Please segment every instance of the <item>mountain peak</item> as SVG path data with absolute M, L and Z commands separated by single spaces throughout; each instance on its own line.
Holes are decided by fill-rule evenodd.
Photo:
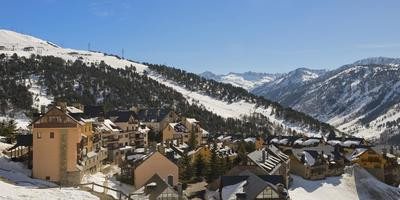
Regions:
M 368 65 L 372 64 L 385 65 L 396 64 L 400 64 L 400 58 L 395 58 L 385 57 L 379 56 L 381 57 L 371 57 L 359 60 L 353 63 L 355 65 Z

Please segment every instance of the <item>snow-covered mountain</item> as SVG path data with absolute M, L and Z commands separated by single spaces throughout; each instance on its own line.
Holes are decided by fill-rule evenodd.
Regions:
M 303 84 L 290 84 L 284 87 L 267 91 L 252 90 L 255 93 L 279 102 L 296 110 L 307 113 L 318 119 L 329 123 L 333 125 L 343 132 L 367 138 L 378 137 L 383 134 L 386 136 L 400 132 L 395 121 L 400 119 L 400 76 L 399 59 L 378 57 L 376 58 L 368 58 L 326 73 L 318 78 Z
M 314 79 L 324 74 L 327 70 L 316 70 L 304 68 L 299 68 L 295 70 L 287 73 L 278 73 L 274 74 L 253 72 L 237 73 L 231 72 L 227 74 L 223 75 L 217 75 L 211 72 L 207 71 L 200 74 L 199 75 L 205 78 L 215 80 L 220 82 L 232 84 L 232 85 L 237 87 L 241 87 L 256 94 L 259 94 L 269 92 L 270 90 L 277 89 L 293 84 L 300 84 Z
M 284 88 L 290 87 L 294 85 L 296 86 L 304 84 L 319 77 L 323 75 L 328 71 L 324 70 L 316 70 L 304 68 L 299 68 L 297 69 L 292 71 L 285 74 L 283 74 L 279 76 L 273 81 L 265 83 L 264 84 L 254 88 L 250 91 L 253 93 L 262 96 L 265 94 L 275 94 L 273 99 L 272 97 L 271 99 L 276 101 L 277 97 L 281 94 L 281 89 Z M 273 95 L 269 95 L 270 98 Z
M 231 84 L 237 87 L 241 87 L 249 91 L 265 83 L 267 83 L 271 82 L 275 80 L 282 75 L 278 74 L 273 74 L 263 73 L 251 72 L 251 71 L 243 73 L 233 73 L 233 72 L 223 75 L 217 75 L 209 71 L 207 71 L 200 74 L 199 75 L 205 78 L 210 79 L 221 82 Z
M 298 133 L 303 133 L 309 135 L 320 135 L 325 133 L 320 131 L 328 131 L 332 128 L 313 119 L 311 119 L 306 123 L 300 119 L 309 117 L 301 113 L 297 113 L 283 108 L 278 104 L 269 103 L 261 107 L 252 95 L 243 91 L 237 93 L 245 96 L 236 96 L 240 100 L 220 99 L 208 95 L 203 91 L 194 91 L 190 90 L 182 84 L 178 84 L 176 80 L 167 79 L 156 72 L 150 70 L 148 66 L 128 60 L 122 59 L 117 56 L 112 55 L 108 55 L 104 53 L 63 48 L 50 42 L 26 35 L 6 30 L 0 30 L 0 54 L 4 54 L 10 57 L 15 53 L 19 56 L 29 57 L 33 54 L 38 55 L 59 57 L 65 60 L 70 61 L 80 60 L 89 65 L 93 63 L 97 64 L 102 61 L 114 68 L 124 68 L 127 66 L 134 66 L 139 74 L 145 74 L 150 78 L 157 81 L 164 86 L 170 87 L 184 96 L 189 104 L 195 104 L 213 113 L 225 118 L 241 119 L 244 115 L 251 116 L 260 115 L 266 118 L 269 123 L 275 127 L 279 127 L 279 131 L 295 131 Z M 28 82 L 32 83 L 30 90 L 34 95 L 34 106 L 38 107 L 44 104 L 48 104 L 54 97 L 42 93 L 40 88 L 32 77 Z M 242 78 L 254 81 L 260 77 L 254 73 L 246 73 Z M 236 89 L 221 85 L 217 87 L 224 87 L 225 92 L 232 92 Z M 266 81 L 270 80 L 264 76 L 261 80 Z M 283 116 L 293 118 L 287 121 Z M 326 128 L 319 130 L 319 126 Z M 25 122 L 26 118 L 19 120 Z M 3 118 L 12 116 L 0 116 Z M 277 113 L 283 114 L 279 117 Z
M 147 67 L 139 63 L 130 61 L 129 60 L 121 59 L 117 56 L 98 52 L 91 51 L 87 51 L 65 48 L 63 48 L 51 42 L 36 38 L 28 35 L 17 33 L 16 32 L 2 29 L 0 29 L 0 52 L 10 56 L 15 53 L 19 56 L 23 56 L 28 57 L 32 54 L 41 55 L 45 56 L 49 55 L 62 58 L 66 60 L 74 61 L 78 59 L 83 61 L 88 64 L 95 63 L 99 63 L 103 61 L 107 64 L 112 66 L 116 68 L 123 68 L 131 65 L 136 67 L 137 71 L 141 72 L 147 68 Z

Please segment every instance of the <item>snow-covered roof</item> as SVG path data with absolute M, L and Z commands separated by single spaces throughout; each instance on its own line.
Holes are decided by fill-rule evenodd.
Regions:
M 255 143 L 256 142 L 256 138 L 252 137 L 248 137 L 250 138 L 245 138 L 244 141 L 246 142 L 250 142 Z
M 235 200 L 237 199 L 236 196 L 237 193 L 244 193 L 244 187 L 247 182 L 246 180 L 244 181 L 243 181 L 233 185 L 229 185 L 222 188 L 221 194 L 222 200 Z
M 303 151 L 303 155 L 305 156 L 305 161 L 307 165 L 312 166 L 315 164 L 315 158 L 307 151 Z
M 194 118 L 186 118 L 187 121 L 192 124 L 194 123 L 198 123 L 200 121 L 198 121 Z
M 66 108 L 69 113 L 83 113 L 83 111 L 75 107 L 71 106 L 67 106 Z

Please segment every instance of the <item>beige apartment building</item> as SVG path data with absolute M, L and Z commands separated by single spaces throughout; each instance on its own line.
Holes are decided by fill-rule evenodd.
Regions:
M 75 107 L 67 106 L 64 103 L 59 106 L 54 106 L 47 112 L 43 114 L 31 124 L 33 136 L 33 178 L 44 179 L 58 183 L 62 185 L 70 185 L 79 184 L 84 173 L 95 172 L 101 170 L 103 162 L 107 157 L 107 149 L 101 147 L 101 138 L 93 129 L 93 120 L 84 118 L 83 111 Z
M 163 137 L 162 136 L 163 142 L 167 142 L 173 140 L 177 140 L 184 143 L 188 143 L 192 135 L 196 136 L 197 145 L 201 146 L 207 144 L 208 132 L 201 128 L 200 124 L 199 123 L 196 119 L 190 118 L 184 118 L 183 117 L 182 122 L 176 123 L 170 123 L 163 129 L 162 133 Z
M 48 112 L 32 123 L 33 143 L 33 167 L 32 171 L 34 179 L 35 178 L 43 179 L 59 183 L 63 185 L 75 184 L 80 183 L 82 175 L 82 166 L 79 166 L 78 161 L 80 159 L 83 146 L 81 142 L 83 137 L 83 133 L 85 129 L 85 123 L 76 119 L 68 114 L 67 108 L 64 106 L 62 107 L 53 107 Z
M 138 154 L 127 155 L 125 160 L 121 167 L 121 176 L 124 180 L 124 182 L 130 183 L 134 185 L 136 189 L 143 187 L 146 183 L 150 179 L 156 174 L 162 178 L 166 182 L 170 183 L 171 186 L 176 186 L 178 182 L 179 174 L 179 170 L 178 166 L 163 155 L 160 152 L 156 151 L 149 154 L 137 153 Z

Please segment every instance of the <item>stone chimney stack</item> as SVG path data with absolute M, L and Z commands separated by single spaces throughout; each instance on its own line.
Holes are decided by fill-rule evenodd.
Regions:
M 46 106 L 45 105 L 41 105 L 40 109 L 42 110 L 40 110 L 41 114 L 45 114 L 46 112 Z
M 64 113 L 65 112 L 67 111 L 67 103 L 65 102 L 58 102 L 57 104 L 61 109 Z
M 266 153 L 264 149 L 262 151 L 262 163 L 265 163 L 266 161 Z
M 183 198 L 183 193 L 182 184 L 180 183 L 178 183 L 177 188 L 178 196 L 178 200 L 182 200 Z

